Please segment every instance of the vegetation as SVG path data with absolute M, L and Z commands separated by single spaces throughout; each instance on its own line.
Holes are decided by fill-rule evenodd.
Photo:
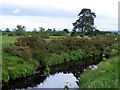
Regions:
M 16 28 L 11 31 L 10 32 L 9 28 L 6 28 L 5 31 L 2 31 L 2 35 L 9 36 L 35 36 L 39 34 L 40 35 L 41 33 L 41 36 L 45 37 L 43 38 L 48 38 L 50 36 L 69 36 L 69 34 L 68 29 L 63 29 L 63 31 L 56 31 L 55 28 L 46 30 L 42 27 L 39 27 L 39 28 L 38 32 L 37 29 L 33 28 L 35 29 L 32 31 L 24 31 L 26 30 L 25 26 L 19 25 L 17 25 L 17 28 Z
M 22 58 L 15 55 L 13 55 L 10 53 L 6 52 L 6 51 L 9 46 L 13 46 L 13 44 L 14 46 L 13 41 L 14 43 L 17 37 L 9 36 L 10 37 L 4 36 L 2 38 L 2 43 L 3 41 L 2 45 L 2 49 L 3 47 L 2 52 L 2 77 L 3 83 L 6 82 L 8 82 L 8 80 L 22 77 L 25 77 L 34 73 L 37 68 L 38 68 L 39 64 L 36 60 L 34 60 L 30 63 L 32 64 L 29 64 Z
M 35 73 L 37 69 L 39 69 L 43 71 L 43 75 L 45 76 L 49 74 L 50 69 L 49 67 L 63 63 L 67 63 L 70 61 L 74 61 L 78 59 L 79 63 L 83 64 L 83 60 L 89 59 L 89 60 L 89 62 L 92 62 L 97 56 L 101 57 L 103 62 L 102 62 L 98 65 L 98 69 L 97 69 L 93 71 L 92 70 L 85 73 L 80 77 L 80 81 L 79 84 L 80 88 L 85 87 L 106 87 L 108 88 L 113 87 L 111 88 L 117 87 L 117 83 L 118 79 L 117 75 L 118 71 L 114 68 L 117 67 L 117 61 L 115 57 L 111 60 L 107 60 L 108 57 L 112 57 L 119 54 L 118 52 L 120 49 L 118 46 L 120 42 L 118 42 L 120 38 L 120 35 L 116 33 L 104 32 L 98 30 L 93 27 L 94 23 L 94 18 L 97 16 L 89 9 L 82 9 L 78 16 L 80 16 L 78 20 L 74 23 L 73 24 L 74 28 L 73 31 L 70 37 L 70 35 L 67 28 L 62 31 L 56 31 L 55 28 L 46 30 L 43 27 L 39 27 L 39 30 L 34 29 L 32 32 L 29 32 L 25 31 L 25 26 L 19 25 L 18 24 L 17 28 L 12 31 L 10 31 L 8 27 L 5 31 L 1 31 L 3 32 L 2 43 L 2 73 L 2 79 L 3 83 L 7 83 L 9 80 L 13 80 L 17 78 L 26 77 Z M 82 32 L 77 32 L 76 29 L 82 30 L 80 31 Z M 69 88 L 67 84 L 64 88 Z M 94 59 L 92 60 L 88 58 L 92 57 Z M 111 81 L 113 84 L 110 85 Z M 98 77 L 97 79 L 93 77 Z
M 117 70 L 118 66 L 118 58 L 120 58 L 120 57 L 114 57 L 110 59 L 109 59 L 106 61 L 99 62 L 101 63 L 99 64 L 97 69 L 93 70 L 88 70 L 86 71 L 80 76 L 79 85 L 80 88 L 118 88 L 118 68 Z
M 94 27 L 93 28 L 94 23 L 94 19 L 96 16 L 94 12 L 90 12 L 92 11 L 89 9 L 84 8 L 84 10 L 83 8 L 79 14 L 78 13 L 79 18 L 78 21 L 77 19 L 75 23 L 73 23 L 74 28 L 73 30 L 74 34 L 76 34 L 76 30 L 77 28 L 80 33 L 80 36 L 83 38 L 85 34 L 86 31 L 93 31 Z
M 100 38 L 93 39 L 89 39 L 71 38 L 65 38 L 48 41 L 47 39 L 46 41 L 38 35 L 37 36 L 31 37 L 18 37 L 20 38 L 15 37 L 12 39 L 15 40 L 15 38 L 17 38 L 17 42 L 16 40 L 14 44 L 6 43 L 2 43 L 7 45 L 3 45 L 5 46 L 9 46 L 9 44 L 12 46 L 8 47 L 4 47 L 3 52 L 3 77 L 3 82 L 8 82 L 9 79 L 13 79 L 27 76 L 33 74 L 37 68 L 43 68 L 44 70 L 44 75 L 50 74 L 49 73 L 49 66 L 54 65 L 56 65 L 64 62 L 68 62 L 72 60 L 81 60 L 84 58 L 94 57 L 97 55 L 99 55 L 103 57 L 103 61 L 104 60 L 111 55 L 114 55 L 115 53 L 116 52 L 112 53 L 112 49 L 118 49 L 112 46 L 118 43 L 117 42 L 116 40 L 111 38 L 105 39 L 98 39 Z M 49 57 L 44 57 L 47 55 Z M 5 39 L 5 37 L 2 38 Z

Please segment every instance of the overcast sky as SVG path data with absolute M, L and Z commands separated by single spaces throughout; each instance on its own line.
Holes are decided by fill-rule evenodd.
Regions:
M 73 27 L 72 23 L 76 21 L 78 18 L 78 14 L 83 8 L 87 8 L 91 9 L 91 11 L 96 13 L 95 24 L 94 26 L 98 28 L 96 29 L 103 30 L 118 30 L 118 1 L 120 0 L 2 0 L 2 1 L 0 0 L 0 29 L 5 30 L 3 29 L 10 28 L 10 30 L 14 29 L 18 25 L 23 25 L 25 26 L 27 31 L 32 31 L 34 27 L 35 28 L 38 29 L 38 27 L 44 27 L 45 29 L 52 28 L 56 28 L 56 30 L 62 30 L 65 28 L 69 29 L 71 31 Z

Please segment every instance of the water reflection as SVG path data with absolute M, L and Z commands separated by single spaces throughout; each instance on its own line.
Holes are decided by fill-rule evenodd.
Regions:
M 71 85 L 70 88 L 78 88 L 78 85 L 75 83 L 77 79 L 74 77 L 72 73 L 67 74 L 61 73 L 57 74 L 57 73 L 53 75 L 50 75 L 43 83 L 39 84 L 36 88 L 64 88 L 64 87 L 66 83 L 67 80 Z
M 26 88 L 24 89 L 31 88 L 63 88 L 65 84 L 65 81 L 70 81 L 70 82 L 72 86 L 71 86 L 72 88 L 77 87 L 78 87 L 78 83 L 80 75 L 80 74 L 84 72 L 84 69 L 86 69 L 91 65 L 93 65 L 98 63 L 102 60 L 101 59 L 99 56 L 95 58 L 96 59 L 91 58 L 84 60 L 72 61 L 68 63 L 65 63 L 58 65 L 50 67 L 50 75 L 48 76 L 43 76 L 43 72 L 41 72 L 37 74 L 30 76 L 26 78 L 22 78 L 14 80 L 12 80 L 7 84 L 9 85 L 5 85 L 2 89 L 6 90 L 11 89 L 19 89 Z

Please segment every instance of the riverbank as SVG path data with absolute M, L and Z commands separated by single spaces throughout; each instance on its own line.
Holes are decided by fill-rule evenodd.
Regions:
M 67 82 L 68 80 L 71 85 L 70 88 L 77 88 L 79 87 L 78 82 L 79 75 L 84 72 L 84 69 L 86 69 L 90 66 L 88 65 L 94 65 L 98 64 L 102 59 L 103 58 L 99 58 L 99 56 L 95 58 L 96 60 L 93 60 L 93 58 L 90 58 L 82 60 L 83 61 L 76 60 L 64 63 L 63 63 L 56 65 L 50 67 L 50 70 L 49 75 L 45 76 L 43 76 L 43 72 L 41 71 L 38 73 L 34 73 L 36 74 L 27 77 L 15 79 L 16 80 L 10 80 L 7 85 L 5 85 L 3 86 L 3 90 L 14 89 L 22 89 L 26 88 L 26 90 L 29 86 L 29 89 L 40 88 L 64 88 L 64 87 L 66 83 L 65 84 L 66 80 Z M 99 61 L 98 63 L 97 59 L 99 59 Z M 94 62 L 91 62 L 92 61 Z M 55 81 L 57 82 L 54 82 Z
M 118 84 L 118 58 L 120 58 L 120 56 L 116 56 L 114 57 L 113 57 L 107 60 L 108 61 L 103 61 L 99 63 L 96 69 L 91 69 L 84 72 L 80 77 L 79 84 L 79 88 L 118 88 L 118 86 L 120 87 Z
M 34 60 L 32 60 L 31 64 L 26 61 L 25 59 L 20 57 L 16 55 L 13 55 L 13 54 L 6 51 L 7 49 L 8 48 L 14 45 L 14 42 L 18 40 L 16 39 L 19 37 L 9 36 L 2 36 L 2 81 L 3 85 L 5 83 L 9 83 L 7 82 L 11 79 L 14 79 L 28 76 L 34 73 L 35 71 L 39 66 L 39 65 L 38 61 Z
M 113 39 L 100 39 L 96 38 L 92 39 L 86 39 L 70 38 L 66 38 L 59 40 L 46 41 L 42 39 L 40 39 L 42 38 L 38 36 L 36 37 L 22 37 L 18 38 L 16 42 L 11 44 L 11 43 L 5 41 L 5 43 L 3 43 L 3 47 L 4 45 L 2 56 L 3 54 L 2 60 L 3 58 L 3 63 L 2 68 L 3 66 L 2 75 L 3 76 L 2 80 L 7 83 L 10 79 L 13 80 L 17 78 L 26 77 L 35 73 L 35 71 L 39 68 L 44 71 L 44 75 L 49 75 L 50 68 L 48 67 L 54 65 L 58 65 L 58 64 L 71 61 L 78 60 L 82 63 L 85 58 L 90 58 L 88 57 L 95 58 L 97 55 L 104 58 L 102 59 L 104 60 L 112 53 L 112 49 L 114 49 L 113 44 L 116 45 L 117 43 L 118 42 Z M 8 46 L 7 42 L 8 43 L 10 44 Z M 100 61 L 95 61 L 98 62 Z M 14 37 L 16 38 L 18 37 Z M 13 39 L 15 40 L 17 39 Z

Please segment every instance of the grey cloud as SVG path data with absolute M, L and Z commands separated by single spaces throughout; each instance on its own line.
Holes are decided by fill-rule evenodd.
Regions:
M 63 17 L 68 18 L 66 17 L 71 18 L 72 18 L 77 16 L 78 12 L 70 10 L 66 10 L 57 8 L 47 7 L 49 8 L 45 7 L 32 7 L 31 5 L 31 8 L 27 7 L 14 6 L 8 5 L 10 6 L 3 5 L 2 8 L 2 14 L 5 15 L 14 15 L 21 16 L 26 15 L 33 16 L 37 16 L 52 17 Z M 12 12 L 16 9 L 20 9 L 20 12 L 18 13 L 14 13 Z

